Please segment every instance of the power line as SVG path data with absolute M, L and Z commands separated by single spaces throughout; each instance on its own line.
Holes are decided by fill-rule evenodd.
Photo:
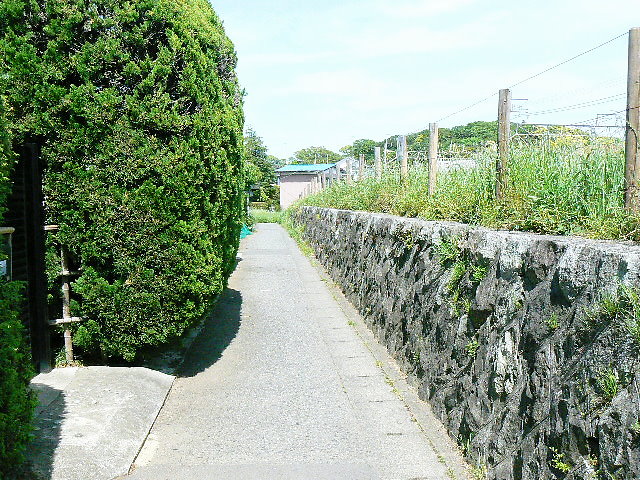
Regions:
M 495 93 L 491 95 L 470 105 L 459 110 L 436 121 L 438 123 L 442 121 L 469 109 L 486 101 L 498 95 L 498 93 Z
M 626 85 L 626 79 L 621 78 L 619 75 L 614 78 L 612 78 L 587 87 L 573 88 L 567 89 L 563 91 L 559 91 L 557 90 L 552 94 L 541 97 L 535 98 L 535 104 L 544 106 L 544 105 L 549 104 L 561 99 L 572 97 L 579 97 L 583 94 L 594 92 L 598 90 L 602 90 L 602 87 L 613 85 L 619 86 L 623 89 Z
M 544 74 L 576 59 L 595 50 L 604 46 L 628 34 L 628 32 L 625 32 L 617 36 L 598 45 L 580 53 L 570 58 L 559 63 L 540 72 L 516 83 L 508 87 L 510 89 L 512 88 Z
M 612 96 L 604 97 L 583 102 L 576 104 L 545 110 L 533 112 L 526 112 L 530 115 L 537 115 L 541 114 L 554 113 L 571 110 L 579 109 L 611 102 L 612 100 L 622 98 L 626 96 L 626 93 L 620 93 Z
M 530 80 L 538 77 L 576 59 L 608 44 L 628 34 L 626 31 L 619 35 L 596 46 L 582 52 L 572 57 L 550 67 L 540 72 L 515 83 L 508 87 L 509 89 L 522 84 Z M 474 107 L 498 95 L 498 93 L 494 93 L 465 107 L 437 120 L 438 123 L 449 118 Z
M 577 127 L 592 128 L 619 128 L 619 125 L 590 125 L 582 123 L 570 124 L 562 124 L 540 123 L 525 123 L 521 124 L 518 124 L 518 126 L 531 126 L 554 127 L 574 127 L 579 128 Z

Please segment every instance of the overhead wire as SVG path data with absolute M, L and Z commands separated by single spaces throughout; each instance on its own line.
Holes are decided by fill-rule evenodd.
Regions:
M 537 115 L 551 113 L 556 113 L 564 111 L 574 110 L 602 104 L 611 103 L 615 99 L 623 98 L 627 93 L 621 93 L 615 95 L 604 97 L 562 107 L 561 107 L 533 112 L 528 112 L 528 115 Z
M 540 76 L 559 67 L 577 59 L 604 46 L 613 42 L 629 34 L 626 30 L 625 32 L 597 45 L 567 59 L 513 84 L 507 87 L 509 90 L 513 88 Z M 438 123 L 474 107 L 494 97 L 498 96 L 498 91 L 492 94 L 437 120 Z

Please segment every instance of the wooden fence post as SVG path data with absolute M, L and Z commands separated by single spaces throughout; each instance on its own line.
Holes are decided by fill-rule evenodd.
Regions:
M 365 157 L 364 153 L 359 155 L 358 175 L 358 179 L 359 181 L 364 179 L 365 169 Z
M 381 151 L 381 147 L 375 147 L 375 166 L 376 178 L 381 180 L 382 174 Z
M 388 142 L 385 138 L 384 154 L 383 159 L 383 169 L 387 169 L 388 171 Z
M 496 180 L 495 191 L 496 199 L 501 199 L 504 191 L 509 153 L 510 121 L 511 103 L 511 93 L 509 89 L 500 89 L 499 94 L 498 123 L 498 157 L 496 161 Z
M 629 30 L 628 63 L 626 131 L 625 142 L 625 190 L 624 195 L 625 207 L 628 212 L 635 214 L 640 213 L 640 193 L 638 183 L 638 177 L 640 170 L 639 138 L 640 132 L 640 27 Z
M 408 156 L 406 136 L 398 136 L 397 145 L 397 155 L 400 161 L 400 171 L 401 179 L 405 180 L 408 176 Z
M 66 248 L 61 247 L 60 254 L 61 252 L 62 284 L 62 290 L 63 294 L 62 303 L 62 319 L 69 322 L 72 318 L 70 310 L 70 294 L 69 271 L 69 263 Z M 67 363 L 72 364 L 74 360 L 72 334 L 68 325 L 65 325 L 64 335 L 65 357 Z
M 438 125 L 437 123 L 429 123 L 430 134 L 429 155 L 429 195 L 431 196 L 435 194 L 437 177 L 438 161 L 438 140 L 439 136 Z

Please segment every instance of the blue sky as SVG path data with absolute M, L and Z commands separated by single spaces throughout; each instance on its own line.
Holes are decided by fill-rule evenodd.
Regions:
M 284 158 L 307 146 L 324 146 L 335 151 L 359 138 L 383 139 L 388 135 L 418 131 L 460 109 L 543 70 L 640 25 L 640 3 L 630 0 L 543 0 L 527 2 L 492 0 L 339 0 L 310 1 L 306 0 L 211 0 L 239 54 L 238 76 L 247 93 L 245 100 L 246 123 L 262 137 L 271 154 Z M 627 41 L 626 35 L 592 52 L 512 89 L 513 97 L 528 99 L 514 102 L 513 120 L 543 123 L 575 123 L 625 108 Z M 497 108 L 497 96 L 440 122 L 443 128 L 479 120 L 495 120 Z

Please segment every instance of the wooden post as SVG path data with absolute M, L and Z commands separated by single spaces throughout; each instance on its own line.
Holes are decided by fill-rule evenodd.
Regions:
M 388 144 L 386 138 L 385 141 L 384 151 L 383 164 L 383 169 L 388 169 Z
M 638 175 L 640 175 L 640 159 L 639 148 L 640 144 L 638 136 L 640 132 L 640 27 L 629 30 L 628 63 L 627 95 L 626 137 L 625 142 L 625 208 L 631 213 L 640 214 L 640 190 L 638 184 Z
M 408 176 L 408 156 L 406 136 L 398 136 L 397 154 L 400 161 L 400 169 L 401 179 L 405 180 Z
M 70 310 L 70 286 L 69 277 L 70 273 L 69 268 L 68 255 L 65 247 L 61 247 L 60 251 L 61 255 L 62 281 L 62 318 L 64 322 L 68 322 L 70 323 L 72 318 Z M 71 331 L 67 323 L 64 333 L 65 357 L 67 364 L 72 364 L 74 360 L 72 337 Z
M 352 182 L 352 174 L 351 170 L 352 166 L 352 163 L 350 158 L 347 158 L 346 161 L 346 180 L 347 184 L 351 184 Z
M 511 93 L 509 89 L 500 89 L 499 94 L 498 123 L 498 157 L 496 163 L 496 182 L 495 189 L 496 199 L 502 198 L 504 191 L 506 176 L 506 171 L 508 163 L 509 151 L 510 123 L 511 101 Z
M 429 195 L 431 196 L 435 194 L 437 177 L 438 161 L 437 162 L 438 154 L 438 140 L 439 136 L 438 125 L 437 123 L 429 123 L 430 134 L 429 155 Z
M 375 167 L 376 177 L 377 179 L 381 179 L 382 175 L 381 152 L 381 147 L 375 147 Z

